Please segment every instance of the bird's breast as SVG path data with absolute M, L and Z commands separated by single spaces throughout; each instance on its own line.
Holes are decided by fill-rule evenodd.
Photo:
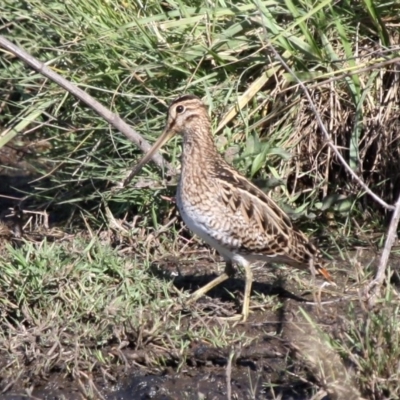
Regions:
M 223 207 L 213 195 L 215 191 L 191 193 L 180 182 L 178 186 L 176 199 L 178 208 L 181 216 L 184 222 L 190 230 L 219 252 L 225 259 L 231 259 L 235 248 L 240 247 L 241 243 L 233 237 L 231 227 L 229 223 L 229 218 L 225 218 Z
M 217 227 L 214 227 L 214 220 L 215 210 L 213 208 L 212 199 L 208 199 L 206 194 L 201 192 L 195 193 L 190 193 L 190 189 L 186 188 L 185 188 L 181 181 L 178 186 L 176 199 L 178 208 L 181 216 L 187 227 L 206 241 L 205 235 L 209 235 L 213 233 Z M 190 188 L 195 191 L 195 187 Z

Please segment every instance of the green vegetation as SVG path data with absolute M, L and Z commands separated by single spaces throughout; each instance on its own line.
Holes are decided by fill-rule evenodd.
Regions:
M 50 244 L 44 241 L 39 244 L 27 243 L 20 250 L 7 246 L 6 255 L 0 258 L 2 269 L 0 280 L 1 308 L 4 318 L 1 325 L 0 348 L 3 352 L 7 349 L 8 356 L 14 360 L 13 367 L 3 371 L 2 379 L 13 379 L 22 367 L 17 361 L 27 357 L 35 364 L 35 375 L 40 376 L 57 370 L 76 377 L 80 370 L 91 371 L 99 366 L 116 365 L 126 362 L 121 352 L 125 347 L 134 348 L 138 362 L 159 367 L 168 364 L 179 366 L 193 341 L 205 341 L 220 349 L 234 344 L 239 340 L 244 344 L 250 339 L 235 331 L 230 331 L 228 322 L 222 322 L 210 328 L 197 313 L 202 307 L 193 307 L 191 313 L 183 312 L 182 298 L 178 297 L 170 280 L 157 278 L 148 265 L 133 254 L 124 256 L 105 243 L 78 236 L 71 241 Z M 146 356 L 140 354 L 146 348 Z
M 348 176 L 325 142 L 302 89 L 271 51 L 271 45 L 307 87 L 329 133 L 353 170 L 382 198 L 392 205 L 400 185 L 398 118 L 399 112 L 398 48 L 400 6 L 396 2 L 370 1 L 215 1 L 108 1 L 4 0 L 0 6 L 0 33 L 128 121 L 142 135 L 152 143 L 164 127 L 167 103 L 184 92 L 201 96 L 210 107 L 218 146 L 239 170 L 271 193 L 305 231 L 318 236 L 323 247 L 337 260 L 334 275 L 340 285 L 328 299 L 347 298 L 333 314 L 340 311 L 341 330 L 328 329 L 318 318 L 318 312 L 307 310 L 324 334 L 321 340 L 333 349 L 335 362 L 342 362 L 360 396 L 370 399 L 394 398 L 400 395 L 398 368 L 398 310 L 395 290 L 389 283 L 376 311 L 366 311 L 355 293 L 372 275 L 371 257 L 345 264 L 336 253 L 347 259 L 354 245 L 381 247 L 387 215 Z M 2 317 L 0 355 L 7 355 L 0 374 L 2 389 L 29 370 L 32 377 L 56 371 L 80 379 L 79 371 L 94 372 L 126 363 L 125 349 L 134 349 L 136 364 L 160 368 L 167 365 L 180 369 L 189 360 L 191 342 L 203 341 L 222 349 L 249 345 L 265 331 L 232 326 L 229 322 L 208 323 L 208 313 L 230 313 L 240 292 L 234 290 L 216 311 L 208 301 L 185 308 L 184 299 L 191 285 L 175 289 L 171 276 L 160 278 L 150 265 L 169 256 L 202 266 L 202 254 L 210 255 L 198 240 L 192 238 L 175 215 L 174 206 L 164 198 L 173 196 L 175 181 L 151 164 L 124 190 L 115 190 L 142 153 L 94 112 L 64 90 L 0 48 L 0 195 L 5 176 L 19 176 L 21 161 L 26 175 L 35 182 L 22 188 L 25 234 L 23 241 L 10 241 L 10 225 L 0 225 L 0 309 Z M 277 273 L 295 293 L 310 288 L 303 273 L 284 268 L 267 274 L 266 282 L 272 282 Z M 324 380 L 315 365 L 306 366 L 288 357 L 288 365 L 294 362 L 311 391 L 324 387 Z M 273 316 L 285 307 L 260 289 L 253 312 Z M 163 155 L 174 166 L 178 166 L 180 139 L 171 142 Z M 270 379 L 270 392 L 276 394 L 279 380 Z M 51 223 L 38 217 L 36 210 L 47 214 Z M 298 351 L 307 359 L 307 344 Z

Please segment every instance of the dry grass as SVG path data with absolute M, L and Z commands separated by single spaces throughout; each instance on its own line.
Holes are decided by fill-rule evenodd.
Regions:
M 273 46 L 307 87 L 328 131 L 353 170 L 390 204 L 399 194 L 399 90 L 398 5 L 378 1 L 306 2 L 232 2 L 198 3 L 153 2 L 143 7 L 134 2 L 71 2 L 29 0 L 0 4 L 0 32 L 121 115 L 151 142 L 162 131 L 167 102 L 186 91 L 203 97 L 213 118 L 218 146 L 241 172 L 261 183 L 307 231 L 314 232 L 327 247 L 345 255 L 349 246 L 363 244 L 375 249 L 381 245 L 385 214 L 351 181 L 325 143 L 301 88 L 274 58 L 268 47 Z M 245 329 L 227 324 L 210 324 L 206 316 L 233 313 L 240 291 L 236 288 L 221 301 L 206 300 L 187 311 L 171 280 L 176 271 L 157 278 L 149 265 L 156 260 L 181 267 L 189 254 L 189 264 L 201 263 L 202 245 L 186 231 L 168 199 L 174 194 L 174 184 L 165 182 L 159 172 L 148 166 L 140 180 L 124 191 L 113 191 L 114 184 L 122 180 L 140 153 L 103 120 L 52 83 L 25 67 L 17 58 L 2 52 L 0 71 L 0 173 L 16 179 L 26 169 L 36 181 L 18 186 L 11 195 L 23 200 L 23 239 L 15 236 L 18 222 L 10 216 L 0 228 L 0 284 L 2 325 L 0 354 L 4 357 L 0 376 L 3 391 L 22 379 L 25 387 L 57 371 L 76 380 L 85 398 L 101 397 L 92 377 L 101 373 L 105 381 L 115 381 L 122 368 L 185 368 L 229 357 L 233 346 L 246 349 L 265 334 L 262 320 Z M 398 396 L 398 321 L 397 295 L 390 283 L 376 313 L 358 313 L 362 306 L 357 299 L 338 311 L 345 322 L 341 332 L 330 332 L 299 318 L 303 340 L 298 341 L 299 359 L 288 354 L 277 373 L 280 377 L 293 367 L 307 394 L 316 398 L 325 390 L 340 399 L 342 383 L 347 396 L 374 399 Z M 343 287 L 357 288 L 371 276 L 370 259 L 348 269 L 339 266 L 336 275 L 345 275 Z M 255 314 L 275 316 L 286 304 L 262 292 L 253 297 Z M 296 290 L 307 288 L 303 274 L 281 272 Z M 174 142 L 165 156 L 175 167 L 180 153 L 179 142 Z M 293 374 L 283 383 L 271 374 L 268 378 L 274 388 L 293 382 Z M 10 195 L 8 185 L 5 178 L 0 182 L 0 195 Z M 13 200 L 2 202 L 2 220 Z M 203 361 L 196 358 L 205 345 L 207 351 Z M 269 282 L 276 273 L 270 271 L 262 277 Z M 277 328 L 270 335 L 281 339 Z M 233 370 L 242 366 L 231 361 Z
M 269 8 L 264 3 L 235 5 L 216 3 L 212 11 L 204 7 L 197 10 L 182 3 L 182 14 L 170 5 L 156 3 L 141 11 L 133 4 L 127 5 L 123 13 L 96 0 L 66 8 L 50 1 L 45 5 L 35 0 L 29 0 L 25 7 L 8 4 L 2 6 L 3 35 L 18 41 L 42 61 L 51 60 L 51 66 L 128 119 L 146 138 L 153 139 L 163 127 L 166 103 L 184 91 L 200 95 L 210 105 L 221 149 L 236 155 L 232 161 L 243 172 L 259 181 L 273 178 L 279 187 L 273 193 L 281 203 L 289 203 L 295 214 L 319 217 L 329 211 L 351 231 L 358 228 L 356 223 L 349 223 L 349 212 L 357 218 L 362 231 L 370 228 L 362 216 L 370 202 L 360 191 L 343 170 L 322 139 L 313 114 L 295 80 L 273 58 L 266 46 L 270 42 L 310 90 L 314 102 L 330 133 L 352 168 L 380 195 L 390 204 L 395 196 L 398 179 L 398 133 L 399 85 L 397 77 L 398 51 L 397 12 L 385 4 L 362 1 L 329 6 L 289 3 Z M 31 187 L 31 194 L 47 206 L 56 207 L 62 203 L 62 212 L 73 212 L 78 207 L 89 210 L 97 223 L 103 222 L 102 205 L 107 204 L 117 216 L 132 214 L 132 207 L 144 216 L 143 226 L 159 224 L 167 210 L 162 202 L 154 203 L 154 185 L 146 192 L 137 186 L 121 193 L 110 191 L 113 185 L 122 180 L 138 153 L 126 140 L 113 133 L 103 121 L 81 106 L 56 86 L 34 74 L 29 74 L 19 61 L 6 53 L 0 73 L 3 97 L 1 124 L 5 129 L 1 145 L 24 150 L 38 142 L 41 154 L 41 163 L 35 163 L 39 180 Z M 173 150 L 169 158 L 174 165 L 180 150 Z M 10 142 L 17 133 L 22 139 L 21 143 Z

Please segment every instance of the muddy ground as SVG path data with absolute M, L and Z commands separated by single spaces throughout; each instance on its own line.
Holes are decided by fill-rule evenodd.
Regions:
M 248 321 L 244 324 L 231 323 L 231 328 L 251 339 L 243 346 L 237 343 L 230 348 L 216 348 L 210 343 L 193 343 L 183 363 L 174 355 L 165 355 L 165 366 L 152 368 L 146 364 L 146 358 L 155 358 L 154 349 L 136 351 L 130 348 L 118 350 L 113 347 L 102 349 L 106 353 L 118 353 L 125 361 L 124 366 L 111 366 L 107 372 L 100 368 L 92 375 L 71 378 L 71 373 L 54 371 L 47 376 L 34 376 L 34 365 L 31 376 L 14 382 L 8 389 L 9 382 L 0 382 L 4 393 L 0 395 L 0 399 L 78 399 L 91 394 L 93 398 L 118 399 L 154 399 L 158 400 L 199 399 L 292 399 L 301 400 L 316 398 L 328 400 L 332 398 L 321 388 L 313 370 L 295 348 L 298 340 L 310 348 L 317 346 L 318 335 L 306 322 L 299 311 L 300 306 L 313 318 L 320 328 L 334 336 L 338 335 L 346 323 L 346 314 L 350 301 L 359 309 L 357 291 L 353 288 L 345 291 L 334 288 L 324 288 L 321 293 L 321 305 L 318 300 L 318 294 L 302 291 L 292 283 L 283 282 L 278 271 L 272 282 L 269 268 L 260 266 L 254 270 L 255 280 L 251 305 L 253 309 Z M 176 287 L 181 290 L 192 290 L 212 279 L 215 266 L 214 257 L 195 262 L 188 260 L 165 260 L 155 265 L 155 279 L 174 279 Z M 204 312 L 203 320 L 210 329 L 221 327 L 216 316 L 229 316 L 239 310 L 244 284 L 242 276 L 233 278 L 211 292 L 210 296 L 199 300 L 195 310 Z M 193 322 L 190 308 L 181 311 L 188 330 Z M 339 286 L 348 279 L 343 272 L 334 275 Z M 174 278 L 173 271 L 178 264 L 181 275 Z M 371 262 L 371 253 L 358 256 Z M 263 305 L 259 294 L 265 296 L 268 304 Z M 234 302 L 228 292 L 236 294 Z M 313 396 L 319 391 L 319 398 Z M 316 284 L 321 287 L 321 280 Z
M 227 399 L 228 386 L 227 377 L 229 372 L 232 399 L 272 399 L 279 396 L 284 399 L 310 399 L 315 391 L 314 380 L 311 373 L 307 376 L 300 364 L 291 360 L 291 349 L 285 336 L 289 334 L 283 321 L 288 318 L 292 319 L 297 309 L 293 301 L 289 301 L 284 317 L 257 311 L 242 329 L 259 338 L 250 345 L 241 349 L 217 349 L 208 344 L 196 344 L 186 364 L 178 370 L 175 366 L 154 370 L 144 366 L 135 366 L 112 371 L 114 376 L 119 377 L 117 382 L 109 381 L 99 370 L 97 375 L 91 377 L 99 392 L 107 399 L 155 399 L 159 400 L 188 399 Z M 80 399 L 82 391 L 78 380 L 72 381 L 63 374 L 53 373 L 46 377 L 37 377 L 31 380 L 31 390 L 19 389 L 19 384 L 25 386 L 24 382 L 16 382 L 10 390 L 0 396 L 1 399 L 22 399 L 27 397 L 45 399 Z M 319 321 L 331 326 L 335 325 L 334 310 L 325 310 Z M 146 357 L 143 353 L 139 355 L 134 350 L 124 350 L 123 355 L 128 360 L 138 360 Z M 230 350 L 236 350 L 231 367 L 229 367 Z M 88 386 L 83 378 L 81 384 Z M 100 397 L 98 393 L 93 397 Z M 209 324 L 212 328 L 212 319 Z M 114 349 L 105 349 L 106 352 Z
M 69 371 L 53 371 L 46 376 L 35 376 L 35 366 L 31 365 L 31 373 L 20 378 L 0 380 L 0 399 L 79 399 L 84 397 L 101 398 L 117 400 L 130 399 L 138 400 L 151 399 L 157 400 L 200 399 L 293 399 L 300 400 L 314 398 L 327 400 L 333 397 L 324 391 L 313 367 L 306 362 L 296 343 L 311 348 L 317 348 L 318 332 L 312 329 L 299 311 L 301 307 L 310 315 L 320 328 L 335 337 L 346 324 L 346 313 L 352 301 L 355 306 L 355 319 L 361 310 L 353 263 L 338 261 L 333 274 L 338 287 L 327 287 L 313 293 L 304 289 L 304 285 L 295 279 L 291 280 L 279 271 L 271 272 L 270 268 L 261 266 L 255 267 L 252 303 L 252 312 L 246 324 L 231 323 L 230 327 L 247 338 L 229 348 L 217 348 L 211 343 L 193 343 L 185 358 L 163 354 L 164 359 L 163 366 L 149 367 L 147 350 L 138 351 L 128 347 L 117 349 L 113 347 L 101 349 L 105 354 L 116 353 L 125 362 L 111 366 L 107 371 L 102 368 L 95 368 L 93 374 L 75 376 Z M 209 255 L 195 261 L 191 258 L 178 260 L 166 259 L 154 263 L 154 279 L 171 279 L 179 290 L 191 291 L 215 277 L 216 257 Z M 204 314 L 203 320 L 210 329 L 219 329 L 221 325 L 217 317 L 231 315 L 240 310 L 244 283 L 242 275 L 238 275 L 213 291 L 194 306 Z M 17 183 L 24 190 L 29 191 L 29 174 L 15 175 L 6 174 L 0 178 L 0 193 L 9 196 L 17 195 L 13 187 Z M 189 329 L 195 317 L 190 308 L 181 310 L 183 323 L 181 329 Z M 357 253 L 359 265 L 374 263 L 375 252 L 366 251 Z M 15 203 L 6 197 L 0 199 L 3 218 L 8 213 L 7 209 Z M 5 370 L 10 361 L 6 354 L 2 354 L 1 369 Z M 322 282 L 318 281 L 314 287 L 319 288 Z M 352 398 L 350 391 L 346 396 L 347 400 Z M 157 357 L 150 348 L 152 358 Z

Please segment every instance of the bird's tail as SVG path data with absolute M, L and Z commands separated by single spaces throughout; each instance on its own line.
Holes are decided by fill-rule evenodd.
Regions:
M 295 232 L 298 234 L 294 237 L 294 241 L 298 246 L 293 246 L 295 255 L 300 259 L 301 259 L 304 266 L 308 264 L 308 266 L 314 270 L 316 274 L 322 275 L 328 282 L 333 282 L 331 275 L 325 267 L 327 263 L 324 259 L 319 249 L 312 243 L 309 240 L 305 235 L 300 232 Z

